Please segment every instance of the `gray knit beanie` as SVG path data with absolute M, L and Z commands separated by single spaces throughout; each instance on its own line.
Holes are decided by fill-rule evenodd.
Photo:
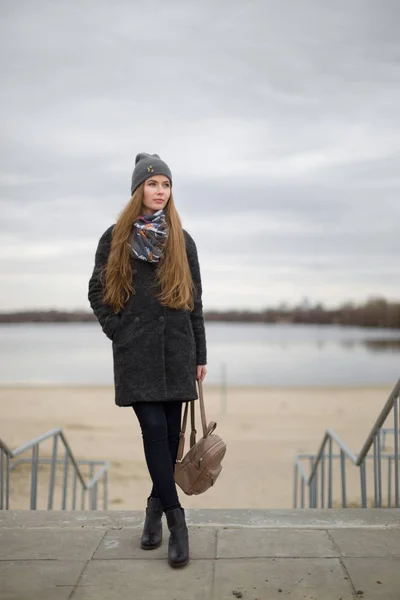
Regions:
M 172 187 L 172 177 L 171 172 L 167 164 L 160 159 L 159 155 L 156 154 L 140 153 L 136 156 L 135 162 L 135 166 L 132 177 L 131 194 L 132 195 L 139 185 L 149 178 L 154 175 L 163 175 L 169 178 Z

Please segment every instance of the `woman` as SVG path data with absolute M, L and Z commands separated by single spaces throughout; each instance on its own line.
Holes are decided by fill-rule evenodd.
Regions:
M 114 364 L 115 402 L 119 406 L 132 406 L 141 427 L 145 456 L 153 487 L 147 502 L 146 515 L 141 542 L 142 549 L 156 549 L 162 542 L 162 513 L 165 512 L 170 535 L 167 560 L 172 567 L 185 566 L 189 560 L 188 532 L 183 509 L 180 504 L 174 479 L 174 467 L 177 456 L 183 402 L 197 399 L 195 379 L 203 381 L 206 374 L 206 342 L 202 304 L 202 288 L 196 245 L 188 233 L 183 228 L 173 200 L 171 171 L 157 154 L 139 153 L 136 158 L 131 187 L 131 198 L 118 219 L 101 237 L 97 249 L 93 274 L 89 282 L 89 302 L 104 332 L 112 341 Z

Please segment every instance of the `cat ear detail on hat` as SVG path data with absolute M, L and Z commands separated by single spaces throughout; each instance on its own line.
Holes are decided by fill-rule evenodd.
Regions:
M 144 153 L 145 152 L 137 154 L 135 161 L 135 166 L 140 160 L 144 159 L 155 158 L 160 159 L 160 156 L 157 154 L 152 154 Z

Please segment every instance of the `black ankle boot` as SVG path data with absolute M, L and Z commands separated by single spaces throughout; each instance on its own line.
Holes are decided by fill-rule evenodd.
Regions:
M 149 497 L 147 502 L 146 515 L 141 541 L 141 548 L 147 550 L 158 548 L 161 544 L 162 540 L 162 517 L 163 511 L 161 503 L 158 498 Z
M 189 561 L 189 550 L 188 531 L 185 519 L 185 514 L 183 508 L 177 508 L 175 509 L 167 510 L 166 515 L 168 526 L 170 533 L 168 552 L 168 562 L 171 567 L 175 568 L 185 566 Z

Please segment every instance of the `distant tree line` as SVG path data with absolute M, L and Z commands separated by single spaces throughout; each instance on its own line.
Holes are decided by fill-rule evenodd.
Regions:
M 267 308 L 261 311 L 239 310 L 220 311 L 210 310 L 205 312 L 205 320 L 210 321 L 272 323 L 332 324 L 367 327 L 400 328 L 400 303 L 390 302 L 383 298 L 371 298 L 362 304 L 346 303 L 334 309 L 327 309 L 321 304 L 314 305 L 304 304 L 290 308 L 284 305 L 277 308 Z M 23 323 L 88 322 L 96 321 L 93 313 L 86 311 L 63 311 L 50 310 L 46 311 L 29 311 L 0 313 L 0 323 Z
M 206 316 L 208 320 L 217 321 L 229 321 L 279 323 L 324 324 L 336 324 L 346 326 L 376 327 L 389 328 L 400 328 L 400 303 L 390 302 L 382 298 L 372 298 L 362 304 L 345 303 L 335 309 L 327 309 L 320 303 L 313 306 L 306 306 L 302 305 L 291 308 L 283 306 L 276 308 L 268 308 L 260 312 L 244 311 L 209 311 Z
M 91 322 L 96 320 L 94 314 L 87 311 L 69 311 L 47 310 L 28 310 L 30 311 L 8 312 L 0 313 L 0 323 L 54 323 L 58 322 L 62 323 L 75 322 Z

